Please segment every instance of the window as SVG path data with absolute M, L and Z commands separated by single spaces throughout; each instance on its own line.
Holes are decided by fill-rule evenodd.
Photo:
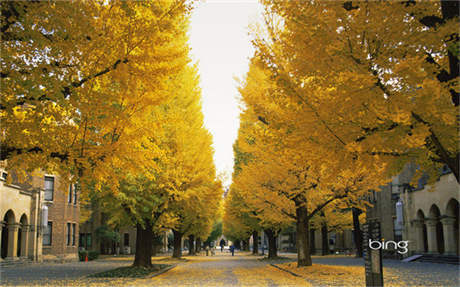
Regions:
M 86 247 L 89 248 L 92 246 L 92 235 L 91 233 L 87 233 L 86 236 Z
M 129 246 L 129 233 L 124 233 L 124 246 Z
M 79 247 L 82 247 L 86 249 L 91 248 L 92 240 L 91 233 L 80 233 L 79 236 Z
M 73 188 L 72 184 L 69 184 L 68 199 L 68 203 L 71 203 L 72 201 L 72 192 Z
M 79 236 L 79 245 L 77 246 L 81 247 L 85 247 L 84 245 L 85 235 L 84 233 L 80 233 Z
M 67 223 L 67 244 L 69 247 L 71 240 L 71 223 Z
M 397 221 L 396 217 L 393 221 L 394 241 L 402 241 L 402 235 L 403 227 L 402 223 L 398 222 Z
M 77 189 L 75 185 L 73 187 L 74 194 L 73 192 L 73 204 L 76 205 L 77 203 Z
M 48 201 L 52 201 L 53 200 L 54 188 L 54 177 L 46 176 L 45 177 L 45 194 L 44 199 Z
M 48 222 L 48 225 L 44 228 L 43 233 L 43 245 L 50 246 L 52 242 L 52 222 Z
M 76 240 L 76 225 L 74 222 L 72 225 L 72 246 L 75 246 Z

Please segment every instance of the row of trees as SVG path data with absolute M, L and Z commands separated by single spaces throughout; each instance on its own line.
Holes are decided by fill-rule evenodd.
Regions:
M 249 237 L 252 232 L 263 229 L 271 242 L 271 237 L 287 226 L 295 224 L 297 236 L 298 266 L 310 266 L 309 227 L 322 221 L 334 225 L 350 224 L 351 216 L 343 216 L 344 211 L 354 210 L 354 224 L 358 223 L 358 210 L 365 209 L 367 193 L 384 184 L 409 161 L 417 163 L 420 171 L 430 174 L 430 182 L 437 181 L 442 165 L 448 165 L 459 182 L 458 117 L 458 2 L 451 1 L 429 2 L 404 1 L 400 2 L 283 1 L 265 0 L 265 26 L 256 28 L 253 42 L 256 52 L 250 63 L 250 69 L 240 88 L 243 109 L 238 138 L 234 146 L 235 168 L 230 193 L 225 203 L 224 233 L 241 238 Z
M 180 256 L 180 243 L 183 235 L 205 240 L 211 231 L 217 213 L 222 191 L 221 183 L 217 178 L 213 162 L 212 137 L 203 125 L 197 69 L 190 62 L 187 33 L 191 6 L 187 0 L 156 1 L 152 1 L 18 2 L 1 2 L 2 58 L 0 119 L 2 123 L 1 146 L 1 160 L 7 160 L 8 169 L 16 171 L 24 181 L 28 174 L 40 170 L 58 174 L 81 186 L 81 201 L 97 203 L 102 210 L 110 216 L 110 224 L 136 225 L 137 231 L 135 265 L 151 266 L 152 239 L 165 229 L 173 229 L 176 241 L 174 256 Z

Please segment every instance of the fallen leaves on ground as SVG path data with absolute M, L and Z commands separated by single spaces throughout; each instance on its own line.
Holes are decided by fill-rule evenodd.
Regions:
M 144 281 L 144 282 L 150 286 L 218 286 L 228 286 L 222 280 L 224 270 L 216 268 L 209 268 L 203 269 L 199 268 L 195 268 L 191 270 L 182 266 L 177 266 L 168 272 Z M 142 281 L 137 280 L 138 285 L 142 285 Z
M 337 266 L 317 264 L 313 264 L 312 266 L 302 267 L 297 267 L 297 263 L 285 263 L 283 264 L 277 264 L 277 266 L 290 271 L 301 276 L 308 281 L 312 282 L 314 286 L 320 284 L 323 286 L 365 286 L 365 278 L 364 267 L 358 266 Z M 289 274 L 286 271 L 285 274 Z
M 240 286 L 247 286 L 249 287 L 258 286 L 311 286 L 304 278 L 296 277 L 288 273 L 271 266 L 267 266 L 254 268 L 236 268 L 233 272 L 237 277 Z

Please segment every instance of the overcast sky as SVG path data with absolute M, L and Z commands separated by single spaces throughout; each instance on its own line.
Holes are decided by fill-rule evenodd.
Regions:
M 233 154 L 232 145 L 236 138 L 239 125 L 239 115 L 237 83 L 234 77 L 243 78 L 248 69 L 248 59 L 254 52 L 248 34 L 250 24 L 260 20 L 260 16 L 262 12 L 262 6 L 256 1 L 241 1 L 229 0 L 225 1 L 209 0 L 199 4 L 192 14 L 190 36 L 190 41 L 193 59 L 198 62 L 201 81 L 204 117 L 206 126 L 213 136 L 213 145 L 215 152 L 214 158 L 218 172 L 225 172 L 229 176 L 224 185 L 229 185 L 233 166 Z

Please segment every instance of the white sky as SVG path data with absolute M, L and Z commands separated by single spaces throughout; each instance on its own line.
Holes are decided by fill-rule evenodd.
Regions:
M 248 70 L 248 60 L 254 51 L 251 45 L 248 26 L 260 20 L 260 16 L 263 10 L 262 6 L 255 0 L 238 1 L 234 0 L 220 1 L 216 0 L 200 2 L 193 12 L 191 20 L 190 39 L 193 60 L 198 62 L 202 90 L 203 110 L 206 126 L 213 136 L 213 145 L 215 152 L 214 158 L 216 166 L 218 172 L 225 172 L 229 177 L 223 184 L 230 185 L 233 166 L 233 150 L 232 145 L 236 138 L 239 125 L 239 115 L 237 83 L 235 77 L 242 79 Z

